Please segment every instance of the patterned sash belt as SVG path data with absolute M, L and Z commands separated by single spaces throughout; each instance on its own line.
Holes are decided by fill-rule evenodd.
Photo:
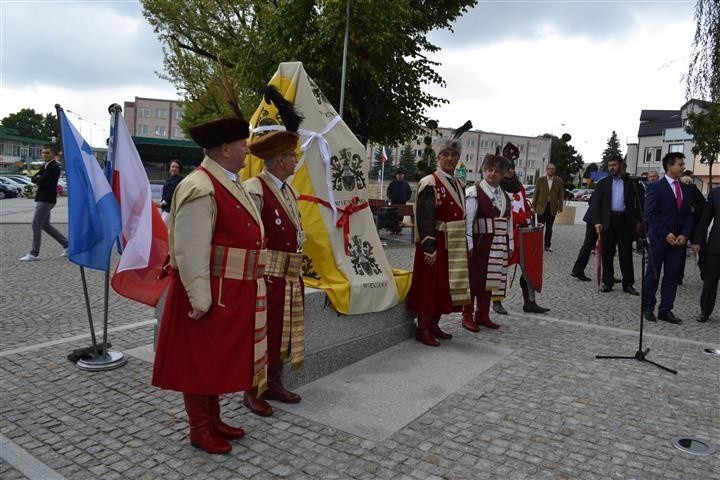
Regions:
M 446 232 L 446 238 L 448 254 L 448 264 L 449 286 L 453 306 L 461 306 L 470 303 L 470 293 L 468 273 L 468 268 L 467 245 L 464 220 L 447 222 L 436 222 L 436 230 Z
M 255 280 L 257 288 L 255 307 L 253 367 L 253 387 L 257 388 L 258 395 L 263 393 L 267 388 L 267 295 L 264 277 L 265 267 L 267 260 L 267 250 L 253 250 L 213 245 L 211 251 L 211 259 L 210 272 L 211 276 L 220 277 L 220 283 L 217 303 L 221 306 L 222 294 L 222 283 L 224 278 L 239 280 Z
M 490 234 L 495 233 L 495 223 L 494 218 L 476 218 L 473 224 L 473 234 Z
M 264 274 L 271 277 L 277 277 L 285 279 L 283 322 L 280 354 L 282 359 L 290 357 L 292 368 L 300 368 L 304 360 L 304 301 L 300 281 L 302 270 L 302 254 L 278 251 L 268 250 L 268 263 Z
M 486 290 L 491 291 L 493 300 L 500 300 L 505 297 L 507 280 L 508 242 L 508 220 L 505 218 L 487 218 L 485 223 L 492 223 L 491 230 L 485 233 L 492 234 L 492 238 L 491 249 L 489 253 L 488 270 L 486 284 Z

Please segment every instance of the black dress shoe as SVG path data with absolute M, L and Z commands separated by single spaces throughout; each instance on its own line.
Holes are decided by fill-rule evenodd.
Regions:
M 644 311 L 643 314 L 644 318 L 649 321 L 653 322 L 657 322 L 657 319 L 655 315 L 652 311 Z
M 632 286 L 628 286 L 623 288 L 623 291 L 632 295 L 637 296 L 639 295 L 639 292 Z
M 612 287 L 611 285 L 603 284 L 601 287 L 600 291 L 604 293 L 606 293 L 612 291 Z
M 674 315 L 671 310 L 666 312 L 660 312 L 658 315 L 658 319 L 661 320 L 674 324 L 678 324 L 682 323 L 682 320 Z
M 571 276 L 578 279 L 582 281 L 591 281 L 591 278 L 587 277 L 583 272 L 577 273 L 573 272 L 572 271 Z
M 551 247 L 545 247 L 544 250 L 546 252 L 551 252 L 553 251 Z
M 699 322 L 704 323 L 708 321 L 709 319 L 709 315 L 707 314 L 701 314 L 697 320 Z

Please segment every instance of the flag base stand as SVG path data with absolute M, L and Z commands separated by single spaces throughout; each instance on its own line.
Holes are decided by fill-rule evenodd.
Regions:
M 86 358 L 81 359 L 76 362 L 76 367 L 82 370 L 91 371 L 102 371 L 114 369 L 124 366 L 127 362 L 127 360 L 122 352 L 109 350 L 102 354 L 92 354 Z

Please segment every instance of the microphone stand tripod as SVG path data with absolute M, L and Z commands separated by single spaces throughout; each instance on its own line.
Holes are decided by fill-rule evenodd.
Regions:
M 641 269 L 641 284 L 640 307 L 640 319 L 639 342 L 638 349 L 634 356 L 602 355 L 596 355 L 596 359 L 634 359 L 643 362 L 649 363 L 670 373 L 677 374 L 676 370 L 664 366 L 646 358 L 650 348 L 643 349 L 644 315 L 643 310 L 645 291 L 645 274 L 647 259 L 648 243 L 644 234 L 637 242 L 642 254 Z M 639 200 L 639 195 L 637 190 L 638 186 L 636 184 L 635 189 L 635 194 L 641 216 L 642 223 L 645 224 L 644 217 L 643 204 Z

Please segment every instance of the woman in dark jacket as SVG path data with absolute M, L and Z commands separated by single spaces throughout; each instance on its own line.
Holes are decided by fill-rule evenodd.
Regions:
M 183 167 L 180 161 L 174 158 L 170 163 L 169 170 L 170 176 L 166 181 L 163 187 L 161 201 L 160 203 L 162 211 L 162 218 L 167 224 L 167 219 L 169 216 L 173 194 L 178 184 L 183 178 L 180 174 L 182 171 Z

